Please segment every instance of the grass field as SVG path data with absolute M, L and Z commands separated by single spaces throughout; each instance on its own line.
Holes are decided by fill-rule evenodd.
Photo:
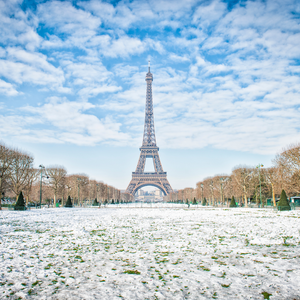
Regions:
M 0 299 L 171 299 L 300 299 L 300 210 L 280 213 L 267 209 L 252 209 L 238 208 L 234 209 L 192 208 L 156 208 L 120 208 L 46 209 L 21 212 L 9 211 L 0 211 Z

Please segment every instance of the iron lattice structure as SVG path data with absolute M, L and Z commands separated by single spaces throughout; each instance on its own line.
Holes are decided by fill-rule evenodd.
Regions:
M 171 186 L 167 179 L 167 172 L 164 172 L 162 166 L 158 153 L 159 149 L 156 144 L 153 109 L 152 88 L 153 76 L 150 70 L 150 65 L 149 63 L 148 72 L 145 79 L 147 83 L 146 100 L 145 115 L 145 119 L 143 139 L 142 147 L 140 149 L 140 155 L 137 166 L 135 172 L 132 172 L 132 178 L 127 188 L 126 192 L 134 196 L 137 190 L 145 186 L 154 186 L 158 188 L 166 195 L 173 191 Z M 155 172 L 144 172 L 146 160 L 146 158 L 152 158 Z

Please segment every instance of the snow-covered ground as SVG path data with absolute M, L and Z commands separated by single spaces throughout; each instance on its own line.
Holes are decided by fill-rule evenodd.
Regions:
M 252 209 L 238 208 L 234 209 L 192 208 L 177 207 L 161 208 L 149 208 L 106 208 L 46 209 L 21 212 L 9 211 L 0 211 L 0 299 L 158 299 L 300 299 L 300 211 L 276 212 L 269 209 Z

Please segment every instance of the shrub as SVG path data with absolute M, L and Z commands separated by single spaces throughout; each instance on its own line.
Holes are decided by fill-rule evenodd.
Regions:
M 67 201 L 65 207 L 72 208 L 73 207 L 72 202 L 70 196 L 68 196 Z
M 281 194 L 280 199 L 277 205 L 278 210 L 281 211 L 291 210 L 291 208 L 287 199 L 287 198 L 286 194 L 284 190 L 282 190 Z
M 22 191 L 19 194 L 18 199 L 14 207 L 14 210 L 25 210 L 27 209 L 25 203 L 25 202 Z
M 98 203 L 97 198 L 95 198 L 93 203 L 92 206 L 98 206 L 99 205 L 99 201 Z
M 207 201 L 205 197 L 203 201 L 202 200 L 202 205 L 205 206 L 207 205 Z
M 236 204 L 234 196 L 232 196 L 231 201 L 229 207 L 237 207 Z
M 197 202 L 195 196 L 193 200 L 193 205 L 197 205 Z

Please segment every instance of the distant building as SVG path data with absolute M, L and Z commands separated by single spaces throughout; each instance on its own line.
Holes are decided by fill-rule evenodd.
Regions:
M 153 191 L 143 191 L 141 188 L 140 191 L 139 189 L 135 195 L 135 200 L 139 202 L 159 202 L 163 200 L 163 193 L 161 190 L 157 189 Z
M 157 198 L 158 196 L 158 198 L 163 196 L 163 194 L 161 190 L 157 189 L 156 191 L 155 189 L 155 198 Z
M 141 189 L 139 189 L 137 193 L 139 197 L 140 196 L 143 196 L 144 195 L 144 191 Z

